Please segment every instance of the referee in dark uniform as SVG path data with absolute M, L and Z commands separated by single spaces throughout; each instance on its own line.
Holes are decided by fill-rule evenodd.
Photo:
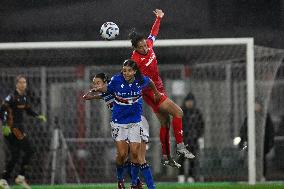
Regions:
M 16 78 L 16 88 L 14 92 L 8 95 L 2 103 L 0 112 L 2 123 L 2 132 L 4 136 L 6 143 L 11 154 L 11 158 L 7 162 L 0 182 L 0 186 L 6 184 L 7 188 L 9 188 L 8 181 L 15 166 L 17 162 L 21 162 L 20 167 L 20 171 L 18 175 L 15 180 L 16 183 L 21 185 L 25 188 L 30 188 L 26 182 L 25 176 L 27 167 L 31 158 L 33 154 L 33 149 L 24 128 L 23 121 L 23 117 L 24 111 L 29 115 L 34 117 L 46 123 L 46 118 L 44 115 L 40 115 L 32 110 L 29 100 L 29 96 L 27 96 L 26 91 L 27 85 L 27 81 L 26 77 L 22 75 L 18 75 Z M 23 152 L 23 156 L 21 156 L 21 152 Z

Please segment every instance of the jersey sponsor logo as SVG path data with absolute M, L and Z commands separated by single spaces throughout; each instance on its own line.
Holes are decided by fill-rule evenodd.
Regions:
M 152 53 L 149 60 L 145 65 L 146 65 L 146 67 L 150 65 L 156 57 L 154 53 Z

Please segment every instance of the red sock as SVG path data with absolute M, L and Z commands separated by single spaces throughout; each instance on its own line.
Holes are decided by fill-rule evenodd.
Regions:
M 169 156 L 170 154 L 170 141 L 169 128 L 164 126 L 161 126 L 160 129 L 160 140 L 162 148 L 162 154 L 165 155 Z
M 177 117 L 173 117 L 172 122 L 174 132 L 175 140 L 176 138 L 176 143 L 179 144 L 183 142 L 183 137 L 182 122 L 182 118 Z

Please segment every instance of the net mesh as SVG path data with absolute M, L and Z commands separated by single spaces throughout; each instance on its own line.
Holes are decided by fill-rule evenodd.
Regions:
M 90 86 L 90 82 L 95 73 L 104 72 L 111 75 L 120 71 L 122 59 L 129 56 L 129 49 L 111 49 L 78 49 L 66 50 L 56 50 L 0 51 L 0 58 L 2 62 L 0 71 L 1 95 L 2 100 L 13 90 L 15 75 L 22 74 L 28 75 L 28 87 L 34 109 L 47 115 L 48 122 L 43 124 L 29 117 L 25 117 L 25 125 L 36 152 L 35 158 L 32 162 L 29 177 L 32 183 L 50 183 L 53 178 L 55 183 L 92 182 L 115 182 L 115 147 L 110 134 L 110 112 L 102 101 L 83 101 L 81 97 Z M 233 139 L 238 136 L 247 113 L 246 98 L 246 49 L 244 45 L 207 46 L 165 47 L 155 49 L 160 64 L 159 69 L 169 97 L 182 106 L 185 97 L 189 91 L 195 95 L 196 105 L 202 115 L 204 123 L 204 132 L 199 136 L 195 151 L 197 157 L 194 162 L 193 175 L 196 180 L 204 181 L 228 181 L 247 180 L 247 159 L 246 152 L 240 151 L 238 147 L 233 144 Z M 262 160 L 266 113 L 271 111 L 273 120 L 280 119 L 283 101 L 280 95 L 283 91 L 283 73 L 277 70 L 282 70 L 283 51 L 274 49 L 255 46 L 255 93 L 263 102 L 263 115 L 256 117 L 256 138 L 257 158 L 256 163 L 257 173 L 261 173 L 263 168 Z M 155 179 L 160 180 L 175 181 L 181 172 L 172 168 L 165 167 L 160 164 L 161 152 L 159 140 L 159 123 L 148 107 L 144 104 L 144 113 L 150 124 L 150 143 L 146 158 L 152 166 Z M 9 153 L 4 154 L 2 146 L 0 152 L 1 158 L 0 167 L 3 171 L 5 157 L 9 159 Z M 191 176 L 191 172 L 188 166 L 192 166 L 192 162 L 185 161 L 184 175 Z M 280 173 L 276 169 L 269 175 L 273 178 L 281 178 Z M 258 180 L 263 175 L 257 175 Z M 174 155 L 174 144 L 172 154 Z M 172 145 L 174 141 L 172 136 Z

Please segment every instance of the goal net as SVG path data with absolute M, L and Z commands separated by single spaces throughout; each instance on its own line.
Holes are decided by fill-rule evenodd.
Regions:
M 183 108 L 184 100 L 189 92 L 195 95 L 196 106 L 202 115 L 204 128 L 197 136 L 193 135 L 201 124 L 193 121 L 189 127 L 189 133 L 184 142 L 192 144 L 191 139 L 196 139 L 195 146 L 196 159 L 193 168 L 187 168 L 193 163 L 186 161 L 184 165 L 184 173 L 174 168 L 165 167 L 160 164 L 161 154 L 159 139 L 159 124 L 155 116 L 146 104 L 144 104 L 144 113 L 150 124 L 150 142 L 146 159 L 152 165 L 155 181 L 176 181 L 179 174 L 183 174 L 194 177 L 195 181 L 243 181 L 250 180 L 250 184 L 262 178 L 264 146 L 265 122 L 269 108 L 272 91 L 275 96 L 280 95 L 281 90 L 271 90 L 277 81 L 276 75 L 284 56 L 284 51 L 257 46 L 249 49 L 248 43 L 241 39 L 228 40 L 224 39 L 201 40 L 163 40 L 157 41 L 155 49 L 159 64 L 159 70 L 165 85 L 168 96 Z M 35 110 L 47 115 L 48 120 L 45 125 L 29 117 L 25 117 L 25 125 L 36 152 L 28 177 L 32 183 L 70 183 L 115 182 L 115 147 L 110 134 L 110 112 L 102 101 L 83 101 L 82 96 L 89 88 L 91 79 L 96 73 L 105 72 L 110 76 L 120 71 L 123 60 L 130 57 L 131 51 L 129 42 L 123 41 L 108 42 L 24 43 L 0 44 L 0 67 L 1 99 L 5 98 L 15 87 L 14 79 L 19 73 L 28 76 L 28 93 L 31 97 L 31 101 Z M 240 130 L 249 112 L 248 123 L 248 149 L 241 150 L 233 140 L 240 135 Z M 260 114 L 254 114 L 254 97 L 260 99 L 263 110 Z M 9 158 L 9 154 L 2 151 L 6 147 L 1 148 L 0 167 L 3 171 L 4 160 Z M 175 143 L 172 136 L 172 155 L 175 155 Z M 251 143 L 251 137 L 256 139 Z M 1 134 L 1 141 L 4 140 Z M 274 113 L 279 110 L 274 109 Z

